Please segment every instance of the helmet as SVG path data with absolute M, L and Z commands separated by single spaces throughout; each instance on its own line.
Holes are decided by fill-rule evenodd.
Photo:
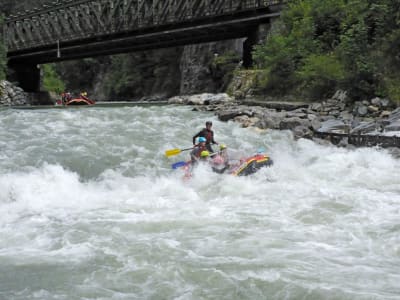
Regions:
M 221 144 L 219 148 L 221 149 L 219 150 L 223 150 L 227 148 L 228 147 L 224 144 Z
M 265 148 L 261 147 L 257 149 L 257 153 L 259 154 L 264 153 L 266 152 Z
M 205 124 L 207 125 L 205 126 L 212 125 L 212 122 L 211 121 L 207 121 Z
M 204 157 L 202 158 L 207 157 L 211 154 L 207 151 L 205 150 L 201 152 L 200 157 Z
M 206 138 L 204 137 L 199 137 L 198 141 L 199 143 L 204 142 L 206 142 Z

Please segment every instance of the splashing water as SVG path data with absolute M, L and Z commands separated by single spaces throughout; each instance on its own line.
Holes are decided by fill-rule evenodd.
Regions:
M 245 129 L 232 122 L 222 123 L 208 113 L 194 113 L 187 107 L 165 106 L 99 108 L 95 107 L 52 110 L 0 110 L 0 299 L 400 299 L 400 179 L 399 175 L 400 161 L 385 150 L 373 148 L 351 150 L 319 145 L 307 140 L 294 141 L 288 132 Z M 166 159 L 164 150 L 191 147 L 191 137 L 200 130 L 208 119 L 213 121 L 216 140 L 244 153 L 252 154 L 263 147 L 274 161 L 274 165 L 245 178 L 216 174 L 204 167 L 197 168 L 191 181 L 183 181 L 181 170 L 172 170 L 171 164 L 188 158 L 188 151 Z

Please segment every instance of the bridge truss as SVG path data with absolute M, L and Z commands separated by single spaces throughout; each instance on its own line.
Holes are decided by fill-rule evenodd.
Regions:
M 28 60 L 40 63 L 65 59 L 81 58 L 83 51 L 91 55 L 99 55 L 126 52 L 130 50 L 138 50 L 173 45 L 186 44 L 190 42 L 201 42 L 211 40 L 210 36 L 215 35 L 214 40 L 232 38 L 245 35 L 249 25 L 259 22 L 261 18 L 267 18 L 274 14 L 278 14 L 274 8 L 282 3 L 282 0 L 59 0 L 47 6 L 8 17 L 5 22 L 4 33 L 9 60 Z

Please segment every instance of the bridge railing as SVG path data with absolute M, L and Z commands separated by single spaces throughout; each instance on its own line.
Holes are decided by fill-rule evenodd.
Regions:
M 34 10 L 8 17 L 5 23 L 4 32 L 7 50 L 10 52 L 39 47 L 53 46 L 62 42 L 69 42 L 75 40 L 98 38 L 106 35 L 121 34 L 135 30 L 150 29 L 155 27 L 227 15 L 237 14 L 248 11 L 264 9 L 277 4 L 282 4 L 283 0 L 88 0 L 70 1 L 59 1 L 50 6 L 43 7 L 39 10 Z

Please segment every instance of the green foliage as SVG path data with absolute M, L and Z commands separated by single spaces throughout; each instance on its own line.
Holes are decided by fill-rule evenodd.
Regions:
M 260 68 L 264 70 L 260 85 L 273 94 L 284 94 L 290 91 L 290 87 L 294 84 L 295 80 L 294 73 L 296 66 L 299 62 L 297 58 L 297 49 L 290 39 L 290 38 L 278 35 L 277 36 L 273 36 L 268 40 L 266 44 L 260 46 L 256 46 L 253 55 L 254 60 L 258 66 Z
M 56 72 L 53 64 L 44 64 L 46 65 L 42 65 L 43 75 L 43 87 L 48 91 L 57 92 L 55 93 L 59 94 L 65 90 L 65 86 L 63 82 L 60 78 L 58 74 Z
M 400 59 L 398 53 L 400 46 L 400 2 L 393 0 L 292 0 L 282 13 L 280 30 L 272 34 L 263 45 L 255 47 L 254 56 L 258 68 L 264 70 L 264 78 L 261 83 L 266 93 L 279 94 L 295 93 L 315 98 L 327 96 L 337 88 L 345 88 L 355 99 L 367 97 L 391 95 L 395 98 L 397 93 L 395 86 L 400 76 Z
M 323 97 L 328 96 L 334 92 L 340 82 L 344 80 L 345 76 L 344 68 L 340 61 L 335 56 L 327 54 L 329 55 L 310 55 L 304 60 L 304 64 L 296 73 L 301 83 L 301 93 L 313 99 L 317 99 Z
M 217 84 L 221 90 L 227 90 L 228 86 L 241 59 L 241 58 L 236 52 L 232 51 L 228 51 L 222 54 L 214 56 L 211 62 L 211 74 L 213 78 L 213 81 L 217 83 Z
M 386 77 L 384 82 L 385 88 L 386 92 L 387 90 L 387 95 L 393 102 L 397 104 L 397 106 L 400 106 L 400 77 L 397 73 L 397 77 Z

